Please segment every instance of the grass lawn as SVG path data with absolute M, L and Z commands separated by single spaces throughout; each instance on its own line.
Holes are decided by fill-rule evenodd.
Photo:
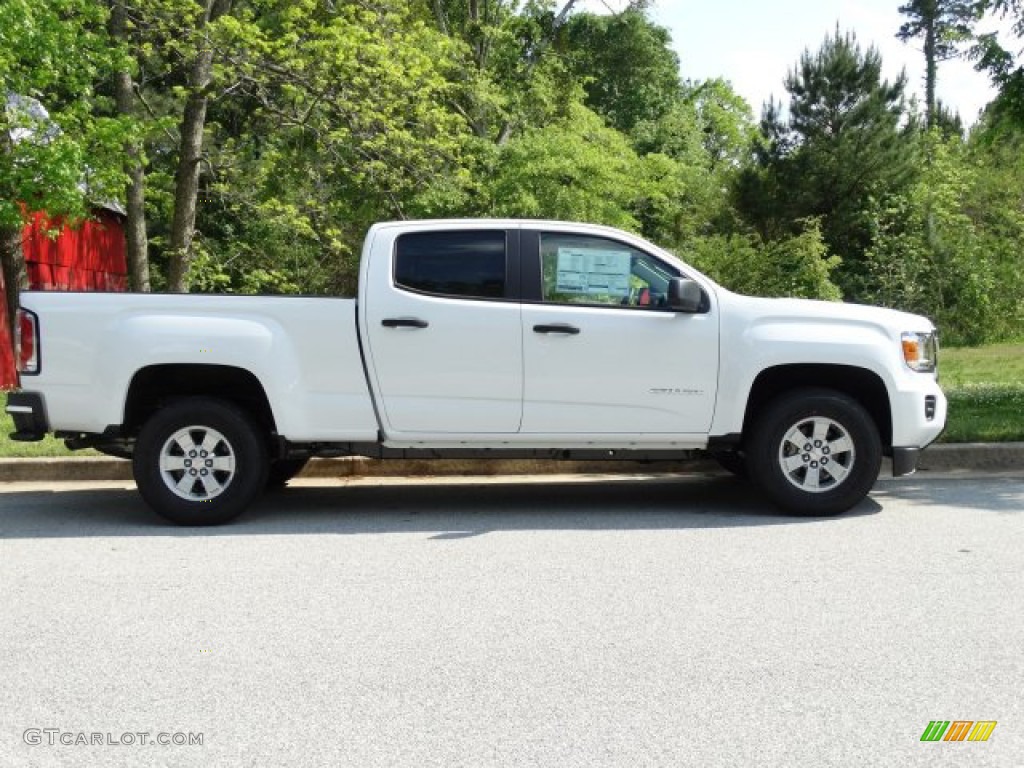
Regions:
M 942 442 L 991 442 L 1024 441 L 1024 343 L 991 345 L 977 348 L 953 348 L 941 350 L 939 368 L 941 385 L 950 401 L 946 432 L 940 438 Z
M 1024 343 L 992 345 L 978 348 L 957 348 L 943 349 L 940 354 L 940 382 L 950 401 L 947 429 L 940 440 L 944 442 L 993 442 L 1024 441 Z M 10 440 L 9 433 L 14 431 L 12 419 L 6 413 L 0 413 L 0 458 L 26 457 L 97 456 L 102 454 L 92 450 L 69 452 L 61 441 L 49 436 L 41 442 L 23 443 Z
M 12 418 L 4 412 L 0 414 L 0 458 L 54 457 L 69 456 L 96 456 L 103 455 L 91 449 L 79 451 L 70 451 L 65 448 L 63 440 L 58 440 L 49 434 L 44 440 L 37 442 L 18 442 L 10 439 L 9 434 L 15 431 Z M 5 406 L 7 397 L 3 396 L 0 400 Z

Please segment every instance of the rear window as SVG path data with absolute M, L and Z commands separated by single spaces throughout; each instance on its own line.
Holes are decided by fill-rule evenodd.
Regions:
M 506 284 L 506 237 L 504 231 L 459 231 L 401 234 L 396 243 L 394 278 L 397 285 L 409 290 L 437 295 L 492 299 L 505 297 Z

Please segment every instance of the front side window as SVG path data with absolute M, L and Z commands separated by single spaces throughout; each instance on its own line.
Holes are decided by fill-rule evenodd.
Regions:
M 544 301 L 556 303 L 658 308 L 667 305 L 668 284 L 671 278 L 679 276 L 674 269 L 651 256 L 622 243 L 599 237 L 557 233 L 541 234 L 541 259 Z
M 455 231 L 401 234 L 396 243 L 394 278 L 398 286 L 414 291 L 446 296 L 493 299 L 505 297 L 506 281 L 506 239 L 504 231 Z

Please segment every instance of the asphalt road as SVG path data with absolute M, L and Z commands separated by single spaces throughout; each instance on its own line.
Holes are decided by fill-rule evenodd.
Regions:
M 1020 766 L 1024 759 L 1024 473 L 883 479 L 867 502 L 840 519 L 795 519 L 774 515 L 746 486 L 724 477 L 590 480 L 551 476 L 529 483 L 475 478 L 464 482 L 308 481 L 268 498 L 233 526 L 210 530 L 165 528 L 150 514 L 127 483 L 0 486 L 0 766 L 410 766 L 815 766 Z M 997 720 L 988 742 L 922 743 L 920 737 L 931 720 Z M 152 745 L 161 734 L 201 734 L 202 745 Z

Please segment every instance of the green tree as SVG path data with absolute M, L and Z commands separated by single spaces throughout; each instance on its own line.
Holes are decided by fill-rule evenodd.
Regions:
M 768 242 L 755 235 L 734 234 L 705 236 L 693 239 L 684 250 L 685 258 L 728 289 L 749 295 L 776 297 L 790 297 L 827 300 L 838 300 L 842 294 L 831 278 L 840 260 L 828 254 L 818 222 L 813 219 L 802 222 L 803 230 L 795 235 Z
M 938 128 L 944 137 L 948 137 L 965 138 L 965 126 L 962 118 L 958 111 L 948 107 L 940 100 L 936 103 L 936 109 L 933 118 L 933 123 L 932 127 Z
M 991 124 L 993 116 L 987 115 L 972 133 L 968 142 L 965 160 L 970 172 L 971 183 L 964 196 L 963 210 L 981 239 L 979 252 L 991 266 L 992 282 L 991 301 L 993 306 L 989 319 L 990 337 L 996 339 L 1018 339 L 1024 336 L 1024 257 L 1019 246 L 1024 236 L 1024 129 L 1003 124 L 993 131 Z
M 134 288 L 146 290 L 149 280 L 149 241 L 158 246 L 160 267 L 166 265 L 166 275 L 153 275 L 160 287 L 176 291 L 188 290 L 190 264 L 196 253 L 196 219 L 203 179 L 210 171 L 208 148 L 208 114 L 211 102 L 230 90 L 230 49 L 224 36 L 224 21 L 239 7 L 250 8 L 254 0 L 105 0 L 110 10 L 108 32 L 124 54 L 118 60 L 111 89 L 117 113 L 144 123 L 144 134 L 123 147 L 130 176 L 123 192 L 127 205 L 128 260 Z M 154 226 L 148 227 L 147 212 L 155 218 Z
M 148 292 L 150 288 L 149 264 L 145 206 L 145 168 L 143 138 L 140 132 L 125 143 L 124 149 L 128 178 L 124 191 L 126 218 L 126 255 L 130 288 L 137 291 Z M 138 113 L 135 107 L 134 76 L 135 65 L 131 52 L 132 37 L 129 32 L 129 16 L 131 9 L 119 0 L 109 0 L 108 30 L 111 42 L 122 54 L 114 67 L 112 88 L 115 108 L 118 115 L 136 121 Z
M 1024 36 L 1024 0 L 978 0 L 979 12 L 1010 22 L 1010 34 L 1016 41 L 1008 41 L 997 32 L 975 33 L 975 43 L 970 52 L 978 70 L 987 72 L 1000 93 L 989 109 L 993 118 L 1018 123 L 1024 122 L 1024 66 L 1020 59 L 1020 41 Z
M 938 104 L 936 96 L 936 88 L 939 63 L 959 56 L 960 48 L 972 38 L 972 26 L 981 15 L 977 0 L 911 0 L 899 8 L 899 12 L 908 18 L 897 32 L 897 37 L 904 42 L 920 38 L 925 62 L 925 91 L 926 123 L 929 128 L 937 126 Z
M 727 81 L 716 78 L 694 83 L 686 83 L 683 96 L 685 101 L 694 105 L 697 112 L 702 133 L 702 143 L 713 171 L 735 171 L 749 164 L 753 157 L 754 148 L 759 140 L 758 127 L 750 106 L 743 97 L 739 95 Z
M 668 30 L 652 22 L 642 9 L 628 9 L 622 13 L 605 15 L 579 14 L 569 20 L 559 43 L 559 53 L 568 58 L 571 73 L 583 83 L 588 107 L 605 117 L 612 126 L 628 135 L 638 123 L 657 121 L 666 115 L 680 99 L 682 90 L 678 57 L 670 46 L 671 40 Z
M 915 177 L 917 158 L 915 144 L 918 133 L 904 106 L 905 76 L 891 83 L 881 77 L 882 58 L 874 47 L 863 50 L 852 33 L 843 34 L 836 30 L 814 55 L 807 50 L 785 80 L 790 99 L 788 119 L 783 119 L 779 105 L 768 104 L 761 124 L 766 143 L 758 152 L 759 163 L 742 174 L 736 185 L 736 203 L 749 222 L 768 240 L 799 231 L 801 220 L 819 217 L 828 251 L 842 258 L 837 277 L 847 299 L 861 297 L 865 287 L 864 255 L 871 243 L 873 232 L 870 213 L 875 202 L 903 190 Z
M 567 72 L 561 57 L 551 54 L 552 43 L 568 21 L 579 0 L 530 0 L 525 3 L 514 0 L 418 0 L 414 4 L 422 18 L 430 18 L 438 30 L 457 45 L 449 52 L 450 78 L 454 86 L 447 102 L 465 121 L 477 138 L 501 145 L 527 127 L 541 125 L 563 117 L 576 89 L 576 82 Z
M 444 69 L 452 53 L 452 43 L 399 2 L 378 3 L 372 8 L 356 1 L 326 5 L 316 0 L 266 0 L 259 6 L 223 21 L 223 40 L 230 53 L 232 99 L 222 99 L 211 108 L 216 140 L 210 143 L 209 162 L 216 171 L 204 188 L 205 204 L 200 216 L 207 252 L 203 257 L 204 281 L 237 290 L 283 291 L 296 284 L 308 291 L 348 292 L 354 289 L 358 245 L 368 225 L 376 220 L 424 213 L 451 188 L 466 184 L 462 158 L 467 138 L 464 122 L 448 105 L 454 89 Z
M 102 100 L 95 86 L 114 68 L 116 53 L 106 33 L 106 10 L 89 0 L 6 0 L 0 4 L 0 249 L 9 310 L 16 309 L 18 291 L 28 286 L 20 233 L 29 213 L 42 210 L 52 217 L 73 223 L 88 215 L 90 201 L 115 198 L 124 185 L 122 149 L 132 130 L 131 124 L 120 119 L 98 117 Z
M 935 319 L 947 340 L 955 344 L 975 344 L 998 337 L 999 329 L 995 258 L 986 247 L 983 229 L 969 216 L 965 205 L 972 187 L 977 183 L 976 170 L 966 160 L 962 141 L 957 138 L 944 139 L 937 129 L 924 136 L 926 162 L 919 179 L 903 194 L 892 197 L 876 217 L 879 231 L 866 258 L 874 276 L 872 299 L 877 303 L 927 315 Z
M 355 251 L 368 223 L 377 219 L 422 214 L 446 199 L 465 201 L 470 183 L 460 157 L 466 150 L 466 133 L 453 105 L 458 94 L 453 43 L 434 29 L 430 18 L 400 0 L 319 2 L 315 0 L 110 0 L 124 15 L 119 26 L 111 14 L 111 30 L 132 56 L 120 63 L 115 84 L 118 111 L 145 119 L 146 147 L 125 147 L 135 170 L 145 169 L 128 187 L 129 214 L 152 247 L 154 287 L 177 290 L 348 292 L 354 287 Z M 145 200 L 132 217 L 133 194 Z
M 706 166 L 709 172 L 737 170 L 750 163 L 755 143 L 758 139 L 758 129 L 749 106 L 727 83 L 719 78 L 705 81 L 685 83 L 674 103 L 659 118 L 639 120 L 633 127 L 630 134 L 637 151 L 643 154 L 654 153 L 665 154 L 685 164 Z
M 640 233 L 667 246 L 677 246 L 709 232 L 712 221 L 719 215 L 723 196 L 712 181 L 706 158 L 690 164 L 661 153 L 637 154 L 626 135 L 605 124 L 601 117 L 579 103 L 571 107 L 567 118 L 550 125 L 531 129 L 502 146 L 492 160 L 489 183 L 484 186 L 483 207 L 473 212 L 488 215 L 587 221 L 615 226 Z M 702 152 L 698 141 L 695 152 Z
M 564 219 L 600 223 L 637 231 L 641 226 L 632 209 L 641 185 L 640 161 L 624 135 L 605 125 L 600 117 L 580 104 L 571 108 L 570 115 L 564 120 L 549 126 L 531 129 L 506 144 L 495 159 L 493 183 L 489 187 L 488 212 L 499 216 Z
M 214 62 L 218 22 L 227 19 L 232 10 L 233 0 L 202 0 L 196 3 L 193 13 L 186 17 L 187 38 L 192 45 L 181 48 L 184 54 L 181 64 L 184 81 L 185 102 L 180 121 L 173 212 L 169 235 L 169 261 L 168 288 L 173 291 L 188 291 L 189 270 L 193 256 L 192 242 L 195 234 L 195 224 L 204 150 L 204 133 L 211 90 L 214 86 Z

